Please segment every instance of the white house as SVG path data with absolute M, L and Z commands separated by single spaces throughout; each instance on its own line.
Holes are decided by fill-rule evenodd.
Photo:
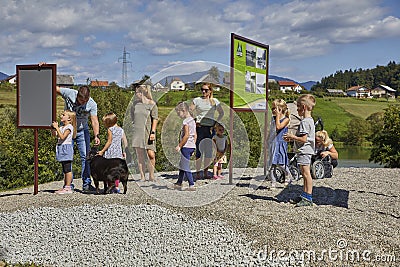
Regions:
M 375 88 L 371 90 L 371 93 L 372 97 L 378 98 L 385 97 L 391 98 L 395 98 L 396 90 L 391 88 L 391 87 L 384 85 L 380 85 Z
M 6 81 L 11 84 L 16 84 L 16 77 L 17 79 L 16 75 L 12 75 L 3 80 Z
M 279 87 L 280 90 L 284 93 L 286 93 L 286 91 L 294 91 L 292 92 L 300 93 L 303 89 L 300 85 L 295 83 L 296 82 L 290 81 L 278 81 Z
M 363 86 L 354 86 L 347 89 L 347 95 L 352 97 L 361 98 L 366 98 L 371 96 L 370 91 L 371 90 Z
M 153 85 L 153 90 L 156 91 L 167 91 L 168 89 L 168 88 L 164 86 L 159 82 L 157 82 L 157 83 Z
M 179 78 L 174 78 L 171 83 L 169 87 L 170 90 L 181 90 L 181 91 L 185 90 L 185 85 L 183 81 Z
M 327 89 L 328 94 L 332 96 L 346 96 L 346 94 L 343 90 L 339 89 Z
M 294 91 L 297 93 L 302 93 L 300 92 L 304 89 L 298 84 L 297 83 L 293 90 Z

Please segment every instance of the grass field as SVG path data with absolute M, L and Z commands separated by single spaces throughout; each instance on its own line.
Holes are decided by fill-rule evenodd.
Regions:
M 314 118 L 318 118 L 319 117 L 323 119 L 324 127 L 330 134 L 336 127 L 341 134 L 347 129 L 347 125 L 354 116 L 349 111 L 338 105 L 333 101 L 328 101 L 318 97 L 317 102 L 312 114 L 313 114 Z
M 16 92 L 14 91 L 0 91 L 0 105 L 8 105 L 12 104 L 16 105 Z
M 345 110 L 349 113 L 355 116 L 365 119 L 372 114 L 378 112 L 383 112 L 385 108 L 387 108 L 389 104 L 396 104 L 396 105 L 400 104 L 397 100 L 392 99 L 388 101 L 385 99 L 367 99 L 345 98 L 328 98 L 328 101 L 331 101 Z
M 336 127 L 341 134 L 347 129 L 347 125 L 351 119 L 355 117 L 359 117 L 364 119 L 368 118 L 372 114 L 378 112 L 384 112 L 384 109 L 388 107 L 390 103 L 391 104 L 399 105 L 400 103 L 394 100 L 388 101 L 384 100 L 368 99 L 344 98 L 317 98 L 317 103 L 313 112 L 313 117 L 321 117 L 323 120 L 325 128 L 330 134 Z
M 0 105 L 12 105 L 16 107 L 17 103 L 16 91 L 6 91 L 0 90 Z M 59 114 L 59 112 L 63 111 L 64 107 L 64 102 L 61 96 L 57 96 L 57 114 Z

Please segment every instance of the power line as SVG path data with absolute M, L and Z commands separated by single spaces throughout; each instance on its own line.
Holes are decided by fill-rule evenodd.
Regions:
M 122 68 L 122 83 L 125 89 L 126 87 L 127 89 L 127 64 L 130 63 L 132 68 L 132 62 L 127 60 L 127 54 L 130 58 L 130 53 L 126 51 L 125 45 L 124 47 L 123 56 L 119 58 L 118 57 L 118 62 L 122 62 L 119 60 L 122 60 L 123 67 Z

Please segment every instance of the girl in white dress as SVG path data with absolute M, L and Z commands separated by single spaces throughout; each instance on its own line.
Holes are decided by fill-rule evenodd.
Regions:
M 69 110 L 65 110 L 61 115 L 61 120 L 60 120 L 63 125 L 59 127 L 58 122 L 52 122 L 53 134 L 57 135 L 58 139 L 56 149 L 56 160 L 61 163 L 64 175 L 64 184 L 63 188 L 54 193 L 60 194 L 64 194 L 73 193 L 73 190 L 71 186 L 73 176 L 72 173 L 72 162 L 74 153 L 72 139 L 76 137 L 77 128 L 76 127 L 76 113 Z

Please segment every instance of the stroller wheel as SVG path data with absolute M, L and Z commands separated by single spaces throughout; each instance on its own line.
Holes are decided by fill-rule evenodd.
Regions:
M 313 178 L 316 179 L 323 179 L 325 176 L 325 170 L 324 165 L 321 161 L 317 160 L 311 166 L 311 173 Z
M 300 178 L 300 174 L 299 169 L 295 166 L 291 165 L 290 167 L 289 165 L 289 170 L 291 174 L 294 181 L 298 181 Z
M 272 166 L 270 170 L 270 174 L 271 180 L 275 180 L 276 182 L 283 183 L 285 180 L 285 172 L 283 168 L 279 166 L 275 165 L 273 166 Z

